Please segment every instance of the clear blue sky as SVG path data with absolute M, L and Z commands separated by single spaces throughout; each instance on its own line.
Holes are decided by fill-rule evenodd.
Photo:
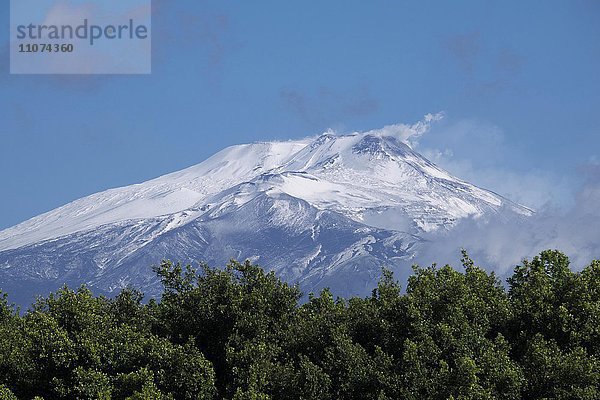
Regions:
M 4 228 L 88 194 L 113 187 L 135 183 L 200 162 L 223 147 L 243 142 L 304 137 L 332 128 L 340 131 L 367 130 L 398 122 L 413 123 L 426 114 L 443 111 L 447 117 L 423 137 L 419 149 L 459 176 L 537 207 L 548 201 L 568 202 L 568 194 L 581 184 L 585 167 L 600 162 L 600 2 L 593 0 L 551 1 L 256 1 L 153 1 L 153 73 L 149 76 L 9 76 L 8 29 L 0 29 L 0 228 Z M 9 1 L 1 3 L 1 22 L 9 26 Z

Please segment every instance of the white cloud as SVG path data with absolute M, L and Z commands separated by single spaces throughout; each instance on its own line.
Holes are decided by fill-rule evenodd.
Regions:
M 513 219 L 508 221 L 495 218 L 484 220 L 465 219 L 448 233 L 433 233 L 427 236 L 429 243 L 416 262 L 425 265 L 438 261 L 451 263 L 457 267 L 461 248 L 465 248 L 476 262 L 487 269 L 496 271 L 503 277 L 509 276 L 513 268 L 525 257 L 530 258 L 546 249 L 557 249 L 568 255 L 572 262 L 572 268 L 577 270 L 582 268 L 594 259 L 600 259 L 600 208 L 596 206 L 600 203 L 600 173 L 598 173 L 576 194 L 574 204 L 567 210 L 545 209 L 528 218 Z
M 432 161 L 461 179 L 493 191 L 522 204 L 536 209 L 536 213 L 531 217 L 516 216 L 508 221 L 505 214 L 476 219 L 464 219 L 449 231 L 440 231 L 421 234 L 426 241 L 414 262 L 424 266 L 436 262 L 448 262 L 456 267 L 460 265 L 460 249 L 465 248 L 476 262 L 489 270 L 494 270 L 504 278 L 510 275 L 514 267 L 526 257 L 532 257 L 547 249 L 559 249 L 571 258 L 573 269 L 580 269 L 600 256 L 600 165 L 597 159 L 591 159 L 582 169 L 587 178 L 583 185 L 571 175 L 563 175 L 538 169 L 523 171 L 516 169 L 511 161 L 528 155 L 519 153 L 507 140 L 503 130 L 491 124 L 469 119 L 452 122 L 432 129 L 432 122 L 442 120 L 444 113 L 426 115 L 423 120 L 411 125 L 397 124 L 367 132 L 372 134 L 397 137 Z M 366 221 L 380 225 L 389 221 L 389 228 L 410 230 L 410 222 L 403 218 L 401 211 L 391 210 L 383 216 L 367 216 Z
M 514 147 L 509 145 L 502 129 L 495 125 L 471 119 L 463 119 L 436 128 L 419 142 L 415 149 L 431 161 L 459 178 L 502 195 L 516 202 L 535 209 L 557 206 L 565 207 L 572 204 L 575 183 L 571 176 L 538 169 L 516 169 L 511 160 L 529 156 L 521 153 Z
M 384 126 L 383 128 L 370 131 L 366 133 L 383 136 L 390 136 L 395 137 L 413 148 L 417 146 L 419 138 L 429 131 L 431 128 L 432 123 L 442 120 L 444 117 L 444 112 L 437 112 L 439 113 L 425 115 L 423 119 L 412 125 L 402 124 L 402 123 Z
M 499 194 L 515 202 L 537 210 L 557 206 L 566 206 L 572 203 L 573 183 L 569 177 L 555 174 L 548 171 L 536 170 L 530 170 L 525 172 L 513 171 L 502 165 L 483 166 L 470 160 L 457 158 L 451 149 L 440 150 L 436 149 L 419 149 L 424 156 L 437 165 L 445 169 L 461 179 Z
M 566 253 L 571 259 L 573 268 L 580 269 L 594 259 L 600 259 L 600 176 L 600 164 L 594 158 L 581 168 L 582 174 L 560 174 L 539 169 L 517 170 L 510 161 L 525 156 L 507 142 L 504 132 L 499 127 L 474 120 L 462 120 L 434 129 L 419 142 L 415 149 L 433 162 L 462 179 L 498 193 L 512 200 L 538 210 L 533 217 L 508 220 L 493 217 L 485 219 L 465 219 L 449 232 L 436 232 L 424 235 L 428 242 L 416 262 L 425 265 L 435 262 L 451 262 L 455 267 L 459 263 L 460 249 L 465 248 L 476 262 L 506 277 L 524 257 L 532 257 L 545 249 L 557 249 Z M 585 182 L 580 181 L 585 174 Z

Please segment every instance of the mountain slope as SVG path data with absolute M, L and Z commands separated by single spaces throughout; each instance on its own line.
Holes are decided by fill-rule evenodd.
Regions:
M 456 222 L 466 217 L 531 215 L 531 211 L 498 195 L 460 180 L 434 165 L 395 137 L 374 131 L 340 136 L 328 133 L 311 140 L 249 144 L 229 147 L 195 166 L 139 184 L 105 191 L 78 200 L 0 232 L 0 284 L 4 287 L 32 282 L 50 288 L 65 282 L 71 285 L 85 282 L 102 291 L 111 292 L 129 283 L 156 295 L 157 283 L 150 268 L 164 258 L 186 262 L 201 261 L 221 265 L 230 258 L 253 259 L 291 282 L 298 282 L 306 292 L 333 285 L 343 295 L 359 294 L 373 287 L 382 265 L 398 270 L 406 268 L 419 249 L 423 232 L 451 229 Z

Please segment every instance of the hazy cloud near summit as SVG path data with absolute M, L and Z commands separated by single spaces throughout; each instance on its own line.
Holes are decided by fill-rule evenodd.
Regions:
M 527 156 L 516 149 L 513 143 L 508 141 L 505 134 L 501 128 L 493 124 L 472 119 L 448 120 L 443 126 L 435 126 L 422 137 L 415 149 L 431 161 L 459 178 L 502 195 L 516 202 L 537 210 L 548 207 L 565 206 L 573 202 L 574 193 L 572 177 L 538 169 L 518 170 L 511 160 Z
M 457 267 L 460 248 L 465 248 L 476 262 L 487 269 L 496 271 L 504 278 L 510 275 L 514 266 L 520 263 L 523 258 L 530 258 L 547 249 L 557 249 L 570 256 L 572 269 L 579 270 L 595 259 L 600 259 L 600 208 L 596 205 L 600 204 L 600 164 L 585 166 L 592 171 L 587 174 L 588 179 L 583 188 L 577 192 L 573 206 L 566 210 L 546 209 L 540 211 L 529 218 L 508 220 L 489 219 L 485 220 L 467 219 L 461 222 L 447 234 L 436 233 L 425 236 L 430 242 L 423 254 L 416 262 L 425 265 L 435 262 L 450 262 Z
M 512 147 L 501 128 L 492 124 L 466 119 L 439 124 L 433 123 L 444 119 L 444 113 L 427 114 L 421 121 L 414 124 L 396 124 L 373 130 L 368 133 L 399 138 L 430 160 L 459 178 L 505 196 L 511 200 L 536 209 L 532 217 L 517 216 L 507 220 L 505 216 L 462 219 L 450 232 L 433 232 L 419 234 L 426 242 L 414 262 L 421 265 L 429 265 L 435 262 L 460 266 L 460 249 L 464 247 L 478 264 L 487 269 L 496 271 L 502 278 L 506 278 L 523 258 L 530 258 L 547 249 L 559 249 L 571 258 L 573 269 L 578 270 L 589 264 L 593 259 L 600 259 L 600 164 L 597 159 L 593 159 L 579 168 L 577 175 L 584 181 L 582 185 L 577 185 L 576 179 L 566 174 L 561 176 L 548 171 L 539 170 L 517 171 L 510 161 L 511 157 L 519 157 L 518 151 Z M 365 222 L 386 223 L 388 229 L 411 231 L 410 222 L 402 217 L 402 212 L 389 211 L 385 216 L 369 216 Z
M 521 172 L 511 168 L 510 157 L 516 150 L 509 145 L 502 130 L 497 126 L 472 120 L 460 120 L 441 127 L 437 126 L 420 141 L 415 149 L 432 161 L 461 179 L 501 194 L 510 199 L 535 209 L 536 213 L 532 217 L 508 220 L 497 218 L 463 219 L 448 233 L 439 232 L 422 235 L 429 242 L 415 261 L 423 266 L 436 262 L 448 262 L 455 266 L 459 265 L 460 249 L 465 248 L 476 262 L 487 269 L 497 271 L 503 278 L 509 275 L 514 267 L 525 257 L 530 258 L 547 249 L 557 249 L 566 253 L 571 259 L 573 268 L 577 270 L 582 268 L 594 259 L 600 259 L 600 166 L 597 159 L 592 159 L 578 169 L 574 175 L 584 181 L 579 186 L 572 175 L 559 176 L 548 171 L 532 170 Z

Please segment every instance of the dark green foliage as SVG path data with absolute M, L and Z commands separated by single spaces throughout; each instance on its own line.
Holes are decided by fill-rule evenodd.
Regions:
M 0 382 L 21 398 L 29 399 L 37 395 L 49 399 L 123 399 L 152 389 L 157 393 L 164 392 L 183 399 L 211 398 L 215 393 L 214 382 L 214 372 L 210 364 L 195 346 L 175 344 L 152 333 L 143 316 L 126 321 L 116 311 L 127 309 L 123 304 L 129 302 L 136 304 L 137 313 L 144 315 L 152 311 L 152 306 L 143 306 L 125 292 L 113 300 L 93 296 L 89 290 L 83 287 L 76 292 L 65 288 L 43 300 L 39 300 L 25 316 L 0 326 L 0 331 L 7 330 L 0 343 Z M 135 374 L 144 376 L 135 378 Z
M 294 320 L 300 293 L 298 289 L 280 281 L 272 272 L 265 275 L 262 269 L 247 262 L 243 264 L 232 261 L 224 271 L 203 267 L 203 273 L 199 274 L 189 266 L 184 271 L 180 265 L 164 262 L 156 270 L 166 289 L 159 307 L 157 308 L 158 318 L 155 330 L 175 343 L 182 343 L 191 340 L 212 363 L 217 374 L 217 385 L 221 394 L 233 395 L 240 386 L 243 390 L 261 386 L 269 377 L 270 357 L 275 357 L 280 349 L 281 334 Z M 259 368 L 253 362 L 264 362 Z M 236 364 L 235 369 L 230 366 Z
M 336 299 L 328 289 L 299 305 L 300 291 L 250 263 L 231 262 L 223 271 L 203 266 L 200 271 L 164 261 L 156 270 L 165 288 L 161 301 L 142 302 L 142 293 L 128 288 L 112 299 L 94 296 L 85 286 L 76 291 L 65 288 L 35 303 L 29 311 L 21 316 L 0 293 L 0 399 L 32 398 L 57 399 L 233 399 L 240 400 L 295 399 L 302 400 L 325 399 L 600 399 L 600 262 L 594 261 L 581 272 L 571 272 L 567 257 L 557 251 L 547 251 L 515 268 L 506 291 L 494 274 L 483 271 L 463 252 L 463 273 L 446 266 L 416 267 L 404 294 L 390 272 L 385 270 L 378 286 L 368 298 Z
M 510 285 L 509 295 L 512 311 L 512 316 L 507 325 L 507 331 L 511 336 L 513 347 L 513 358 L 520 363 L 527 379 L 527 384 L 524 389 L 524 398 L 536 399 L 547 398 L 568 399 L 566 398 L 595 399 L 600 397 L 600 262 L 594 261 L 579 274 L 570 270 L 568 257 L 557 251 L 545 251 L 531 261 L 524 261 L 522 266 L 517 267 L 514 274 L 508 281 Z

